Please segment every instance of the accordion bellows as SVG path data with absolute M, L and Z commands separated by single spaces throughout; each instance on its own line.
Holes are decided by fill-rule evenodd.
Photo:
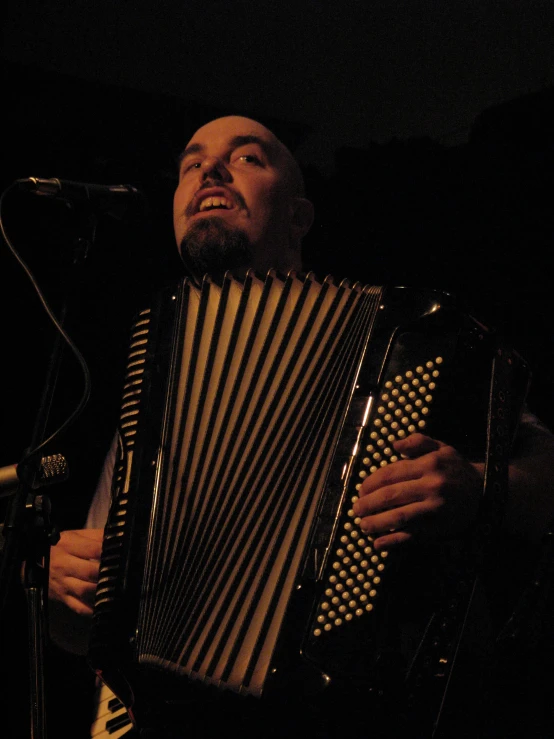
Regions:
M 249 272 L 242 280 L 228 274 L 219 283 L 206 278 L 200 289 L 185 279 L 139 316 L 132 332 L 120 424 L 121 454 L 114 481 L 114 499 L 106 530 L 91 642 L 91 664 L 115 684 L 126 703 L 133 703 L 135 675 L 175 675 L 176 685 L 192 680 L 256 697 L 271 689 L 272 681 L 288 671 L 313 674 L 320 685 L 351 672 L 359 679 L 370 679 L 378 645 L 383 643 L 381 610 L 387 602 L 392 556 L 373 550 L 371 538 L 364 535 L 350 508 L 364 477 L 395 460 L 394 441 L 418 430 L 459 445 L 472 458 L 484 458 L 490 426 L 490 399 L 496 348 L 485 328 L 456 309 L 449 295 L 432 291 L 378 287 L 269 272 L 264 278 Z M 429 627 L 423 616 L 421 632 Z
M 202 306 L 196 293 L 189 291 L 179 375 L 176 379 L 167 481 L 154 502 L 157 536 L 151 538 L 146 558 L 143 603 L 148 592 L 155 607 L 145 604 L 142 633 L 149 635 L 141 646 L 142 660 L 163 660 L 176 670 L 258 694 L 262 689 L 287 605 L 299 574 L 308 537 L 317 511 L 344 412 L 358 370 L 361 348 L 374 312 L 375 296 L 361 290 L 320 289 L 313 281 L 291 281 L 285 290 L 274 280 L 261 284 L 253 278 L 248 292 L 232 281 L 221 292 L 212 286 Z

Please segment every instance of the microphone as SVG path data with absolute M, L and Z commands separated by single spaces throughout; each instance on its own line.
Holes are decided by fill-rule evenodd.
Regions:
M 20 190 L 52 198 L 63 200 L 70 203 L 79 202 L 87 203 L 93 207 L 109 211 L 118 206 L 132 204 L 139 200 L 146 202 L 144 194 L 137 188 L 129 184 L 104 185 L 51 178 L 49 179 L 32 177 L 16 180 L 16 184 Z
M 59 454 L 42 457 L 36 482 L 37 486 L 41 487 L 62 481 L 68 478 L 68 467 L 67 462 L 64 456 Z M 13 493 L 16 489 L 20 481 L 17 472 L 17 464 L 13 464 L 4 467 L 0 467 L 0 497 L 4 497 Z

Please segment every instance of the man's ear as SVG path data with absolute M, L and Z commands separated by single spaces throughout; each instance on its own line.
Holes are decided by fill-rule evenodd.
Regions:
M 314 206 L 308 199 L 301 197 L 296 197 L 292 200 L 291 229 L 292 240 L 296 243 L 300 243 L 302 239 L 307 233 L 313 224 L 314 216 Z

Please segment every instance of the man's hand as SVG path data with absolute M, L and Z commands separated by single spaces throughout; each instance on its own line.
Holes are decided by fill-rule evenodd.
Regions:
M 354 505 L 354 513 L 361 518 L 361 528 L 374 537 L 375 546 L 379 549 L 390 549 L 416 538 L 448 538 L 462 535 L 476 519 L 483 486 L 481 466 L 472 464 L 450 446 L 418 433 L 393 443 L 395 450 L 405 458 L 381 468 L 365 479 L 359 492 L 359 499 Z
M 59 601 L 76 613 L 83 616 L 92 616 L 94 599 L 99 570 L 103 533 L 103 529 L 86 529 L 61 532 L 60 541 L 50 551 L 49 590 L 49 596 L 51 600 Z

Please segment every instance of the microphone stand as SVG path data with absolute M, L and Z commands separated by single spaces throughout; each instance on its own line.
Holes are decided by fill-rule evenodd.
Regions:
M 44 438 L 56 387 L 64 349 L 61 335 L 58 330 L 51 349 L 46 376 L 30 445 L 17 469 L 17 474 L 20 481 L 10 506 L 4 525 L 4 540 L 0 572 L 0 615 L 4 613 L 8 594 L 11 588 L 18 584 L 23 564 L 23 582 L 26 598 L 29 637 L 28 641 L 30 680 L 30 711 L 32 739 L 47 739 L 47 730 L 45 695 L 45 671 L 44 648 L 48 632 L 47 623 L 47 610 L 49 559 L 50 547 L 59 541 L 59 534 L 50 517 L 50 499 L 46 495 L 38 493 L 38 472 L 41 456 L 30 451 L 38 447 Z M 87 255 L 93 241 L 97 219 L 90 207 L 84 214 L 87 221 L 88 235 L 76 237 L 73 246 L 73 256 L 70 276 L 77 276 L 67 282 L 75 287 L 66 293 L 57 322 L 63 327 L 67 319 L 68 307 L 72 302 Z

